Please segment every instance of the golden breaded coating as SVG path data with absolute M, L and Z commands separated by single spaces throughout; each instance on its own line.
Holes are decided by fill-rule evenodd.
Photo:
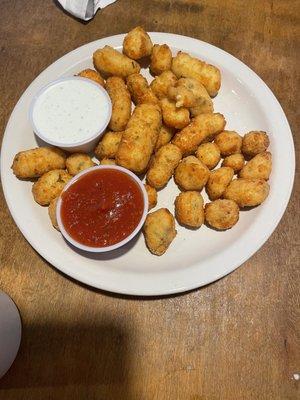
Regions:
M 195 99 L 196 104 L 190 107 L 190 111 L 192 116 L 196 116 L 200 114 L 207 113 L 213 113 L 213 102 L 204 86 L 197 80 L 193 78 L 180 78 L 175 84 L 174 86 L 177 87 L 185 88 L 190 91 L 193 95 Z
M 197 80 L 202 83 L 211 97 L 216 96 L 220 88 L 221 82 L 221 75 L 219 69 L 212 65 L 205 63 L 205 62 L 193 57 L 186 53 L 179 51 L 176 57 L 173 58 L 172 63 L 172 67 L 171 69 L 178 78 L 184 77 L 187 78 L 193 78 Z
M 221 158 L 220 153 L 220 151 L 218 147 L 215 143 L 207 142 L 209 143 L 204 143 L 199 146 L 196 152 L 196 157 L 210 169 L 213 169 L 219 162 Z
M 32 188 L 33 197 L 37 203 L 44 206 L 49 204 L 54 198 L 58 197 L 66 184 L 72 177 L 71 175 L 64 170 L 60 169 L 56 169 L 45 173 L 35 182 Z
M 80 153 L 72 153 L 66 160 L 66 168 L 69 174 L 73 176 L 86 169 L 92 167 L 96 165 L 92 160 L 92 159 L 88 154 Z
M 264 152 L 258 154 L 251 159 L 242 169 L 239 174 L 239 178 L 254 179 L 263 179 L 268 180 L 271 172 L 272 166 L 272 157 L 270 152 Z
M 216 229 L 221 230 L 226 230 L 231 228 L 238 222 L 239 218 L 239 207 L 234 201 L 230 200 L 223 199 L 219 199 L 205 205 L 205 220 L 207 224 Z
M 54 169 L 64 169 L 65 167 L 66 154 L 58 148 L 52 147 L 40 147 L 17 153 L 13 160 L 12 169 L 16 177 L 23 179 L 40 177 L 45 173 Z
M 147 181 L 150 185 L 156 189 L 160 189 L 166 185 L 173 174 L 175 169 L 179 163 L 181 159 L 182 155 L 180 149 L 176 146 L 170 143 L 168 143 L 160 148 L 155 154 L 154 158 L 151 163 L 150 167 L 147 172 Z
M 109 124 L 110 129 L 117 132 L 122 131 L 126 128 L 128 122 L 131 115 L 131 97 L 125 83 L 122 78 L 118 77 L 109 77 L 106 82 L 106 89 L 110 97 L 112 104 L 112 115 Z
M 57 202 L 59 197 L 53 198 L 50 202 L 48 209 L 48 214 L 52 224 L 55 229 L 60 230 L 57 222 L 56 213 Z
M 104 158 L 100 161 L 100 165 L 116 165 L 116 163 L 115 159 Z
M 164 145 L 170 142 L 173 137 L 175 133 L 175 129 L 167 126 L 163 124 L 162 125 L 159 132 L 158 138 L 156 143 L 155 150 L 156 151 Z
M 246 179 L 240 178 L 232 181 L 226 189 L 223 195 L 224 199 L 229 199 L 234 201 L 241 207 L 251 207 L 256 206 L 262 203 L 267 197 L 270 189 L 269 185 L 265 180 L 261 179 Z
M 177 108 L 174 102 L 173 102 L 166 98 L 160 99 L 160 103 L 162 111 L 162 115 L 163 121 L 166 125 L 176 129 L 181 129 L 185 127 L 189 124 L 190 120 L 190 116 L 189 111 L 188 109 L 183 107 Z
M 189 108 L 195 106 L 196 104 L 196 99 L 192 91 L 187 88 L 183 86 L 178 85 L 179 80 L 174 86 L 170 86 L 168 89 L 168 96 L 169 100 L 174 101 L 177 108 L 178 107 L 185 107 Z
M 148 197 L 148 210 L 149 210 L 153 208 L 157 205 L 157 193 L 156 189 L 147 184 L 144 184 L 144 186 L 146 190 Z
M 131 74 L 140 72 L 140 65 L 135 61 L 111 47 L 106 45 L 104 48 L 96 50 L 93 54 L 93 61 L 95 69 L 106 76 L 116 76 L 125 78 Z
M 109 131 L 104 134 L 101 139 L 99 143 L 95 149 L 94 152 L 97 158 L 100 160 L 104 158 L 115 158 L 119 145 L 120 144 L 123 132 L 117 132 Z
M 127 86 L 130 93 L 135 104 L 141 104 L 145 103 L 154 104 L 158 104 L 158 100 L 154 93 L 153 93 L 151 88 L 149 86 L 147 81 L 145 77 L 140 74 L 131 74 L 127 79 Z
M 77 76 L 87 78 L 99 84 L 103 87 L 105 87 L 105 82 L 100 73 L 92 69 L 86 69 L 80 72 L 79 72 Z
M 158 99 L 161 99 L 167 97 L 168 90 L 169 86 L 173 86 L 176 83 L 177 79 L 173 72 L 171 71 L 164 71 L 161 75 L 157 76 L 150 84 L 150 87 Z
M 206 186 L 206 190 L 210 200 L 215 200 L 221 197 L 227 187 L 231 181 L 233 177 L 234 173 L 233 169 L 228 167 L 222 167 L 210 172 L 208 180 Z
M 258 154 L 266 151 L 270 143 L 269 138 L 266 132 L 260 131 L 251 131 L 244 135 L 242 142 L 242 149 L 241 149 L 243 154 L 248 157 L 253 157 Z
M 233 169 L 234 171 L 234 173 L 236 173 L 242 169 L 244 165 L 245 159 L 244 161 L 244 156 L 240 153 L 236 153 L 238 154 L 233 154 L 225 158 L 222 163 L 222 167 L 229 167 Z
M 175 237 L 177 233 L 175 227 L 175 220 L 173 216 L 168 209 L 162 208 L 147 215 L 143 230 L 145 238 L 146 244 L 151 253 L 158 255 L 163 255 L 166 251 Z
M 183 225 L 194 228 L 199 228 L 203 224 L 204 220 L 204 214 L 203 203 L 204 205 L 203 199 L 200 193 L 196 191 L 188 191 L 180 193 L 176 198 L 175 201 L 175 215 L 178 222 Z
M 242 141 L 242 137 L 236 132 L 234 131 L 224 131 L 220 133 L 215 137 L 215 142 L 216 144 L 219 148 L 222 156 L 224 157 L 241 152 Z
M 133 60 L 137 60 L 144 57 L 151 55 L 153 45 L 150 37 L 148 34 L 142 27 L 138 26 L 130 31 L 125 37 L 123 43 L 123 53 Z
M 206 114 L 201 114 L 192 119 L 191 123 L 183 129 L 175 134 L 172 143 L 178 146 L 181 150 L 184 155 L 188 155 L 194 153 L 197 149 L 200 144 L 205 140 L 209 140 L 224 129 L 226 123 L 225 119 L 223 115 L 219 113 L 208 113 Z
M 188 156 L 181 161 L 175 170 L 174 179 L 177 184 L 181 190 L 189 191 L 187 190 L 197 190 L 201 191 L 205 185 L 209 177 L 209 169 L 200 161 L 194 156 Z
M 155 44 L 152 49 L 150 68 L 151 73 L 154 75 L 159 75 L 163 73 L 165 71 L 167 71 L 171 69 L 172 61 L 172 54 L 170 49 L 168 45 L 164 44 L 160 45 L 159 44 Z
M 139 174 L 144 172 L 146 169 L 153 151 L 155 147 L 161 125 L 161 112 L 159 106 L 150 104 L 142 104 L 136 106 L 125 130 L 122 136 L 121 142 L 116 153 L 116 160 L 117 164 L 129 169 L 134 172 Z

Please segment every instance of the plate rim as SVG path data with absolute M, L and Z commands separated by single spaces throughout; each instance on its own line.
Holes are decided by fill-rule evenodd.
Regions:
M 5 128 L 2 142 L 1 155 L 1 177 L 4 196 L 9 210 L 15 223 L 25 238 L 36 251 L 49 263 L 65 275 L 70 277 L 90 286 L 106 291 L 125 295 L 144 296 L 163 296 L 192 290 L 204 286 L 217 280 L 232 272 L 240 266 L 262 247 L 277 227 L 287 207 L 293 188 L 295 172 L 295 153 L 292 132 L 285 114 L 279 102 L 271 90 L 267 85 L 253 70 L 240 60 L 228 52 L 213 45 L 195 38 L 176 34 L 160 32 L 148 32 L 152 38 L 157 38 L 158 42 L 176 39 L 180 40 L 193 41 L 202 47 L 216 51 L 232 62 L 237 63 L 243 67 L 246 73 L 250 73 L 260 84 L 272 101 L 272 106 L 276 108 L 279 112 L 281 121 L 285 126 L 290 148 L 290 171 L 288 185 L 284 198 L 281 203 L 281 207 L 278 211 L 273 223 L 264 232 L 260 237 L 259 243 L 254 246 L 235 262 L 220 273 L 215 273 L 213 279 L 209 279 L 200 283 L 196 279 L 196 283 L 182 286 L 176 285 L 163 289 L 159 286 L 150 288 L 146 286 L 142 288 L 125 288 L 107 284 L 98 284 L 85 277 L 73 271 L 67 271 L 59 266 L 57 261 L 50 254 L 45 254 L 44 250 L 36 246 L 32 237 L 27 233 L 9 200 L 8 190 L 8 183 L 4 172 L 5 168 L 2 153 L 6 146 L 8 141 L 8 131 L 13 118 L 14 113 L 21 101 L 36 83 L 40 80 L 47 74 L 49 69 L 60 63 L 64 58 L 71 55 L 75 55 L 84 48 L 90 47 L 104 41 L 115 42 L 113 41 L 122 43 L 125 34 L 120 34 L 107 37 L 101 38 L 78 47 L 62 56 L 48 66 L 32 81 L 21 95 L 12 111 Z

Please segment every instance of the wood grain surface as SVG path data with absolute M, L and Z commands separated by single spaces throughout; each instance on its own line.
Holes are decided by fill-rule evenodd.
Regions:
M 283 219 L 267 243 L 249 260 L 232 274 L 202 289 L 181 295 L 165 298 L 139 299 L 112 295 L 86 287 L 65 277 L 43 260 L 29 245 L 12 220 L 1 193 L 0 236 L 0 287 L 14 299 L 19 308 L 23 323 L 23 335 L 19 353 L 13 366 L 0 382 L 0 400 L 86 399 L 109 400 L 231 400 L 240 399 L 293 400 L 300 397 L 298 375 L 300 371 L 299 324 L 299 187 L 299 176 L 297 174 L 293 194 Z M 22 92 L 44 68 L 69 51 L 88 42 L 107 36 L 125 32 L 139 24 L 151 31 L 173 32 L 201 39 L 226 50 L 250 66 L 271 88 L 281 103 L 293 130 L 296 148 L 299 153 L 299 14 L 299 0 L 253 0 L 249 1 L 187 0 L 119 0 L 99 13 L 88 23 L 82 23 L 63 12 L 54 1 L 0 0 L 0 130 L 2 135 L 10 114 Z

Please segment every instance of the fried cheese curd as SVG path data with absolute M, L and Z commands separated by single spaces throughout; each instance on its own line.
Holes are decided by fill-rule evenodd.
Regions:
M 153 45 L 150 37 L 146 31 L 140 26 L 138 26 L 127 33 L 124 39 L 123 44 L 123 53 L 131 59 L 136 60 L 151 55 Z
M 92 69 L 85 69 L 78 73 L 77 76 L 86 78 L 91 80 L 99 84 L 103 87 L 105 87 L 105 82 L 103 78 L 98 71 L 96 71 Z
M 115 157 L 117 164 L 129 169 L 138 174 L 145 172 L 156 144 L 160 128 L 161 128 L 161 113 L 160 109 L 157 105 L 147 104 L 142 104 L 136 106 L 125 130 L 123 133 L 122 138 Z
M 207 113 L 205 114 L 201 114 L 192 119 L 191 123 L 181 130 L 175 134 L 174 138 L 172 139 L 172 143 L 179 147 L 184 155 L 194 154 L 200 144 L 205 141 L 210 140 L 216 135 L 224 129 L 226 123 L 225 119 L 223 115 L 219 113 Z
M 88 154 L 80 153 L 74 153 L 67 157 L 66 162 L 66 168 L 69 174 L 73 176 L 86 169 L 92 167 L 96 165 Z
M 166 44 L 158 45 L 160 44 L 155 44 L 152 49 L 151 57 L 150 70 L 153 75 L 159 75 L 163 73 L 165 71 L 167 71 L 171 69 L 172 61 L 172 54 L 170 49 L 168 45 Z
M 179 51 L 176 56 L 172 60 L 172 65 L 171 69 L 178 78 L 184 77 L 185 78 L 193 78 L 199 81 L 206 89 L 209 95 L 212 97 L 216 96 L 220 88 L 221 84 L 221 75 L 219 69 L 214 66 L 207 63 L 189 55 L 187 53 Z
M 232 200 L 223 199 L 219 199 L 205 205 L 205 219 L 206 223 L 215 229 L 220 230 L 226 230 L 231 228 L 238 222 L 239 218 L 239 208 L 237 204 Z
M 145 103 L 154 104 L 158 104 L 158 100 L 152 90 L 149 86 L 146 78 L 140 74 L 131 74 L 127 79 L 127 86 L 130 93 L 135 104 L 141 104 Z
M 204 220 L 204 211 L 203 207 L 204 203 L 203 199 L 201 195 L 198 191 L 187 191 L 181 193 L 176 197 L 175 202 L 175 214 L 176 218 L 179 223 L 188 227 L 195 228 L 199 228 L 203 224 Z
M 131 74 L 140 72 L 140 65 L 135 61 L 123 54 L 113 48 L 113 47 L 107 45 L 100 49 L 96 50 L 93 54 L 93 61 L 95 69 L 99 72 L 106 76 L 116 76 L 125 78 Z
M 210 199 L 211 200 L 215 200 L 221 197 L 224 192 L 231 181 L 233 177 L 234 173 L 233 169 L 228 167 L 221 167 L 217 169 L 212 171 L 211 170 L 206 186 L 206 191 Z
M 66 161 L 66 154 L 61 149 L 54 147 L 40 147 L 32 149 L 23 151 L 16 154 L 13 161 L 12 167 L 11 167 L 15 176 L 21 179 L 34 178 L 40 177 L 45 173 L 54 169 L 64 169 Z
M 253 207 L 259 205 L 264 202 L 268 195 L 270 189 L 269 185 L 265 180 L 261 179 L 249 179 L 239 178 L 232 181 L 228 186 L 223 194 L 223 198 L 235 201 L 241 208 L 246 207 Z
M 33 184 L 32 191 L 34 199 L 37 203 L 43 206 L 49 205 L 51 201 L 58 196 L 59 196 L 64 187 L 67 183 L 72 177 L 69 173 L 64 170 L 60 169 L 54 169 L 44 174 Z
M 174 217 L 168 209 L 164 208 L 161 208 L 147 215 L 143 229 L 146 244 L 151 253 L 159 256 L 164 254 L 177 234 L 175 227 L 175 221 Z
M 172 71 L 168 70 L 163 72 L 158 76 L 156 76 L 154 80 L 150 83 L 150 87 L 158 99 L 162 99 L 168 96 L 168 88 L 176 83 L 177 79 L 175 75 Z
M 146 190 L 148 198 L 148 210 L 152 209 L 153 208 L 157 205 L 157 192 L 155 188 L 147 184 L 144 184 L 144 186 Z
M 94 151 L 95 154 L 98 159 L 101 160 L 105 158 L 111 159 L 115 158 L 119 145 L 120 144 L 123 132 L 119 132 L 107 131 L 102 137 L 100 141 L 96 147 Z
M 156 189 L 160 189 L 166 185 L 173 174 L 174 171 L 181 159 L 182 155 L 180 149 L 176 146 L 170 143 L 168 143 L 160 148 L 155 154 L 153 159 L 150 164 L 150 167 L 147 172 L 147 183 Z
M 210 173 L 208 168 L 199 159 L 194 156 L 188 156 L 181 161 L 175 170 L 174 179 L 177 184 L 180 188 L 180 189 L 185 191 L 192 190 L 192 191 L 196 190 L 201 191 L 207 182 Z
M 109 128 L 113 131 L 119 132 L 125 129 L 131 115 L 131 97 L 129 92 L 123 79 L 119 77 L 114 76 L 107 79 L 105 87 L 110 97 L 112 104 L 112 112 L 111 119 L 109 123 Z

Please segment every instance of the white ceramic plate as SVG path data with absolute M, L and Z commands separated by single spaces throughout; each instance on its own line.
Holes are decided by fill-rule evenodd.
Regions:
M 21 96 L 8 122 L 3 141 L 1 163 L 2 182 L 6 200 L 13 218 L 27 240 L 47 261 L 66 274 L 86 284 L 113 292 L 136 295 L 162 295 L 186 291 L 212 282 L 226 275 L 238 267 L 260 248 L 269 237 L 280 220 L 286 208 L 292 189 L 295 165 L 293 140 L 287 120 L 280 105 L 270 90 L 260 78 L 244 64 L 229 54 L 211 45 L 192 38 L 167 33 L 150 33 L 153 43 L 167 43 L 174 51 L 183 50 L 219 67 L 222 74 L 222 87 L 214 102 L 215 110 L 224 114 L 227 121 L 226 128 L 243 134 L 251 130 L 263 130 L 269 132 L 271 143 L 270 149 L 273 155 L 273 169 L 270 181 L 271 188 L 269 196 L 263 205 L 249 211 L 241 211 L 238 225 L 225 232 L 218 232 L 203 225 L 200 230 L 192 231 L 177 225 L 178 234 L 165 255 L 159 257 L 152 255 L 146 248 L 141 234 L 138 239 L 125 247 L 108 254 L 93 255 L 85 256 L 69 247 L 58 232 L 51 227 L 48 218 L 47 209 L 39 206 L 32 200 L 31 189 L 32 183 L 19 181 L 14 176 L 10 168 L 14 155 L 19 151 L 35 147 L 37 143 L 32 131 L 28 117 L 29 104 L 34 95 L 41 87 L 62 76 L 68 76 L 78 72 L 84 68 L 92 66 L 92 52 L 106 44 L 121 49 L 124 34 L 98 40 L 83 46 L 67 54 L 54 63 L 38 76 Z M 173 202 L 179 191 L 172 179 L 166 188 L 159 192 L 159 207 L 167 207 L 172 213 L 174 209 Z

